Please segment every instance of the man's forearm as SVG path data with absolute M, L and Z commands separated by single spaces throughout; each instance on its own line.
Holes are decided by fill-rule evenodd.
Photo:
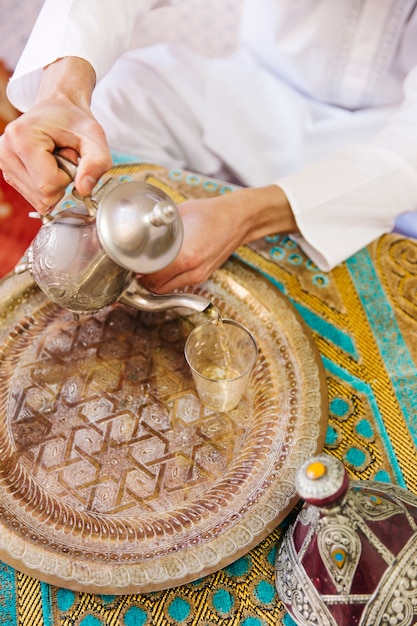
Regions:
M 53 62 L 44 69 L 42 78 L 36 100 L 37 104 L 51 99 L 66 99 L 83 108 L 89 107 L 96 80 L 94 69 L 87 61 L 78 57 L 64 57 Z

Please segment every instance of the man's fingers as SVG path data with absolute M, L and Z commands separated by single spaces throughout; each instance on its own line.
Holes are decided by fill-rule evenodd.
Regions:
M 106 145 L 91 143 L 86 146 L 84 141 L 81 150 L 81 157 L 78 164 L 76 177 L 74 182 L 77 190 L 81 195 L 89 195 L 103 174 L 109 170 L 112 166 L 112 161 L 110 153 Z
M 68 178 L 63 174 L 63 179 L 57 181 L 53 184 L 39 188 L 33 180 L 31 174 L 17 155 L 4 149 L 2 155 L 2 160 L 7 160 L 7 174 L 2 168 L 2 174 L 5 181 L 14 188 L 39 212 L 43 214 L 46 213 L 59 201 L 63 194 L 63 190 L 68 182 Z

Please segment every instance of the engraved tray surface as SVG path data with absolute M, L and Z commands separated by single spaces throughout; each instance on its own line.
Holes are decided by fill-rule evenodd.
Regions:
M 29 275 L 9 276 L 0 283 L 0 558 L 17 569 L 58 586 L 99 593 L 131 593 L 158 590 L 182 584 L 221 569 L 253 548 L 283 520 L 297 501 L 293 478 L 300 463 L 322 449 L 327 418 L 327 392 L 322 364 L 309 332 L 290 303 L 268 281 L 236 260 L 230 261 L 196 292 L 209 297 L 223 315 L 240 321 L 254 333 L 260 351 L 249 388 L 239 407 L 228 413 L 218 414 L 201 406 L 183 355 L 184 342 L 193 325 L 204 321 L 201 315 L 184 309 L 160 313 L 141 312 L 118 304 L 76 321 L 69 312 L 54 305 L 35 287 Z

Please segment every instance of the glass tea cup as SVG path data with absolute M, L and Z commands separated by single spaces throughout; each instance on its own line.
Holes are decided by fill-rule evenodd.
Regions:
M 207 322 L 195 327 L 189 335 L 186 341 L 184 353 L 192 374 L 200 400 L 205 406 L 218 412 L 228 412 L 238 405 L 248 385 L 250 377 L 257 358 L 257 345 L 255 339 L 248 329 L 238 322 L 228 319 L 223 319 L 217 322 Z

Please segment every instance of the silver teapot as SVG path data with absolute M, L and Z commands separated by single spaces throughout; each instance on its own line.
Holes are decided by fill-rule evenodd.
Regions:
M 74 189 L 72 193 L 74 200 L 70 206 L 44 217 L 43 223 L 27 252 L 27 259 L 16 267 L 16 273 L 28 270 L 39 287 L 51 300 L 76 314 L 93 313 L 118 301 L 141 310 L 156 311 L 179 307 L 186 307 L 203 313 L 209 318 L 211 309 L 215 309 L 209 300 L 196 294 L 178 294 L 160 295 L 154 294 L 140 284 L 137 275 L 153 273 L 169 265 L 177 255 L 183 242 L 183 229 L 181 217 L 176 206 L 166 193 L 154 186 L 138 181 L 121 182 L 110 176 L 92 196 L 81 197 Z M 75 165 L 61 155 L 55 154 L 59 166 L 73 181 L 77 170 Z

